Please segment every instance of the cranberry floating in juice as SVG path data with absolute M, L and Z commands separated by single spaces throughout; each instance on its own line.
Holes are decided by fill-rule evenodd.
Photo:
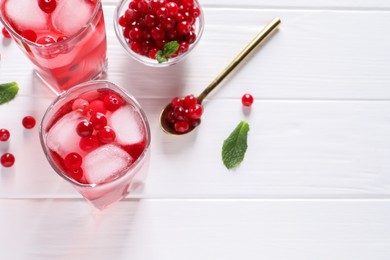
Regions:
M 102 209 L 125 196 L 142 182 L 147 172 L 149 157 L 150 131 L 146 116 L 136 100 L 114 84 L 106 81 L 91 81 L 72 88 L 61 94 L 48 109 L 42 121 L 40 132 L 42 146 L 51 165 L 58 174 L 73 185 L 82 195 L 96 207 Z
M 53 90 L 58 93 L 72 86 L 97 77 L 106 70 L 106 37 L 101 0 L 2 0 L 0 7 L 0 18 L 6 29 L 22 50 L 33 63 L 38 76 Z

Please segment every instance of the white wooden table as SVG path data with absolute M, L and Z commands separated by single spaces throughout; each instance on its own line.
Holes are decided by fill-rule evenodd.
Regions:
M 104 0 L 108 40 L 109 69 L 107 79 L 125 88 L 138 99 L 148 115 L 152 131 L 152 154 L 150 172 L 144 187 L 104 212 L 94 211 L 70 185 L 57 176 L 46 161 L 40 147 L 37 127 L 27 132 L 21 125 L 21 119 L 30 113 L 39 120 L 54 96 L 33 73 L 31 64 L 14 44 L 6 40 L 0 40 L 0 82 L 17 81 L 21 88 L 16 100 L 0 107 L 0 128 L 8 128 L 11 132 L 10 142 L 0 144 L 0 152 L 10 151 L 16 155 L 16 164 L 10 169 L 0 168 L 0 259 L 82 259 L 197 260 L 262 259 L 333 260 L 390 260 L 390 2 L 383 0 L 294 1 L 280 0 L 267 1 L 247 0 L 234 1 L 202 0 L 206 22 L 203 36 L 195 51 L 182 63 L 162 70 L 146 67 L 128 58 L 115 36 L 111 22 L 116 0 Z M 182 137 L 169 136 L 160 131 L 157 119 L 160 109 L 174 96 L 200 92 L 258 32 L 274 15 L 282 19 L 280 30 L 226 82 L 206 100 L 203 122 L 195 134 Z M 222 142 L 242 119 L 248 121 L 251 128 L 248 139 L 249 147 L 244 161 L 237 170 L 227 171 L 221 161 Z M 253 94 L 255 101 L 249 114 L 243 112 L 240 97 L 246 92 Z

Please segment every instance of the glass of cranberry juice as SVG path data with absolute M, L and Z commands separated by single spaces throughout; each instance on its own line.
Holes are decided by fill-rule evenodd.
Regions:
M 97 78 L 106 70 L 107 63 L 106 58 L 106 35 L 101 0 L 0 0 L 0 19 L 16 43 L 32 62 L 38 76 L 57 94 L 73 86 L 86 81 Z
M 103 209 L 126 196 L 130 192 L 139 187 L 147 174 L 150 154 L 150 130 L 146 115 L 136 100 L 119 87 L 107 81 L 90 81 L 71 88 L 61 93 L 48 108 L 41 122 L 40 129 L 40 139 L 43 150 L 50 164 L 57 174 L 74 186 L 77 191 L 94 206 L 99 209 Z

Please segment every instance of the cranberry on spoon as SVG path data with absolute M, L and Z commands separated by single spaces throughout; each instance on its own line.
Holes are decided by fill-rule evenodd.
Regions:
M 163 131 L 169 134 L 176 135 L 182 135 L 190 132 L 200 124 L 200 117 L 203 112 L 203 108 L 201 105 L 205 97 L 213 90 L 217 87 L 219 83 L 223 81 L 227 75 L 228 75 L 251 53 L 267 39 L 277 28 L 281 22 L 277 16 L 243 49 L 237 56 L 209 85 L 198 97 L 194 97 L 197 107 L 194 106 L 192 110 L 185 105 L 186 99 L 191 101 L 192 94 L 183 98 L 175 98 L 161 111 L 160 118 L 160 125 Z

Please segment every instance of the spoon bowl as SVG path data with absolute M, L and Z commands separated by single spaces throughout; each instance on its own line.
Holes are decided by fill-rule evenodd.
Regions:
M 238 65 L 242 63 L 244 59 L 258 47 L 274 32 L 275 32 L 281 22 L 279 18 L 276 17 L 262 29 L 252 41 L 246 46 L 226 68 L 207 86 L 197 98 L 198 104 L 202 104 L 204 98 L 222 82 Z M 170 103 L 164 107 L 160 114 L 160 125 L 163 131 L 169 134 L 174 135 L 182 135 L 186 134 L 190 132 L 194 129 L 200 124 L 200 119 L 196 125 L 192 125 L 188 130 L 189 131 L 181 132 L 176 131 L 172 124 L 168 120 L 168 114 L 171 111 L 172 107 L 171 103 Z

